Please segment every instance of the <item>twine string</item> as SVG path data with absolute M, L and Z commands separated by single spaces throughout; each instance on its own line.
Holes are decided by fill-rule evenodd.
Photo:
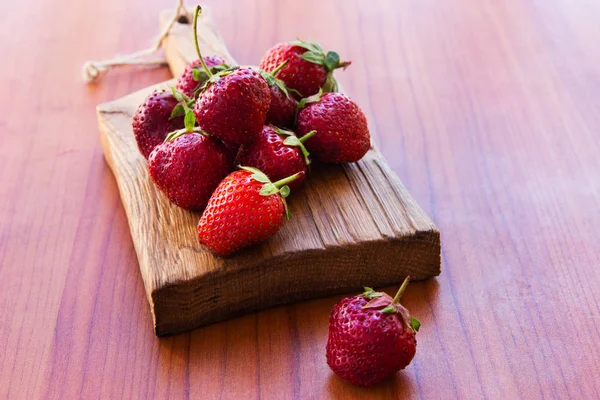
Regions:
M 161 66 L 166 64 L 165 59 L 155 60 L 144 60 L 145 57 L 158 51 L 162 46 L 164 40 L 168 35 L 176 21 L 191 21 L 191 15 L 185 7 L 182 0 L 177 0 L 177 6 L 172 18 L 162 31 L 155 43 L 152 47 L 125 55 L 118 55 L 111 59 L 96 61 L 88 61 L 84 63 L 82 70 L 82 76 L 85 82 L 89 83 L 95 81 L 104 73 L 118 66 L 133 65 Z

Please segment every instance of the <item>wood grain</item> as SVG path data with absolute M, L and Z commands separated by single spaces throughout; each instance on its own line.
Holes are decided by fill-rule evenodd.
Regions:
M 105 162 L 98 137 L 95 106 L 170 78 L 168 69 L 121 69 L 113 72 L 96 85 L 84 86 L 78 79 L 82 62 L 144 48 L 157 33 L 157 16 L 170 2 L 144 1 L 44 2 L 0 2 L 0 53 L 5 57 L 0 66 L 0 136 L 0 316 L 0 399 L 193 398 L 406 399 L 595 399 L 600 397 L 600 277 L 598 273 L 600 241 L 600 140 L 600 46 L 600 4 L 590 1 L 544 0 L 489 0 L 267 1 L 231 0 L 209 1 L 215 22 L 237 61 L 254 64 L 273 43 L 297 37 L 318 39 L 324 47 L 335 49 L 354 64 L 338 77 L 366 113 L 382 153 L 415 198 L 442 231 L 444 271 L 437 279 L 411 285 L 403 301 L 422 322 L 415 362 L 389 382 L 368 391 L 347 385 L 331 374 L 324 360 L 328 315 L 339 296 L 270 309 L 166 339 L 156 339 L 129 227 L 115 180 Z
M 416 281 L 440 275 L 440 234 L 431 220 L 412 199 L 398 178 L 389 168 L 377 150 L 373 148 L 359 162 L 346 165 L 313 165 L 308 183 L 287 199 L 293 216 L 272 239 L 225 258 L 217 257 L 202 247 L 197 239 L 198 213 L 187 212 L 175 206 L 156 188 L 147 172 L 146 161 L 139 152 L 132 131 L 131 122 L 136 109 L 151 92 L 158 89 L 168 90 L 175 82 L 169 81 L 140 91 L 115 101 L 98 106 L 98 120 L 105 157 L 115 176 L 128 219 L 154 321 L 157 336 L 171 335 L 268 307 L 339 293 L 359 290 L 366 282 L 380 286 L 396 283 L 409 275 Z M 177 77 L 197 57 L 192 38 L 193 31 L 190 24 L 175 24 L 165 49 L 171 70 Z M 205 10 L 198 22 L 198 34 L 203 55 L 219 55 L 232 65 L 237 64 L 229 54 Z M 169 21 L 172 16 L 163 14 L 163 21 Z

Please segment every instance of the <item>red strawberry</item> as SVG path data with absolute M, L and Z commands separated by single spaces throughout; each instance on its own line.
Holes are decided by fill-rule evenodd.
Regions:
M 282 226 L 287 211 L 285 200 L 290 191 L 286 184 L 299 177 L 302 173 L 293 175 L 275 183 L 271 183 L 267 176 L 260 171 L 249 167 L 241 167 L 242 169 L 229 174 L 219 185 L 212 195 L 198 225 L 198 234 L 200 242 L 215 254 L 221 256 L 227 256 L 242 248 L 267 239 L 274 235 Z
M 189 97 L 193 97 L 195 90 L 209 78 L 204 71 L 201 60 L 197 59 L 189 64 L 177 81 L 176 88 Z M 206 56 L 202 58 L 209 69 L 210 67 L 212 74 L 228 68 L 224 59 L 219 56 Z
M 288 89 L 282 81 L 276 78 L 279 71 L 286 65 L 288 61 L 285 61 L 273 71 L 271 73 L 263 71 L 260 72 L 263 77 L 269 86 L 271 97 L 270 106 L 266 116 L 266 122 L 277 126 L 290 128 L 294 125 L 297 109 L 297 102 L 290 94 L 290 92 L 300 95 L 298 92 L 292 89 Z
M 241 67 L 232 71 L 226 71 L 201 94 L 195 104 L 194 111 L 199 127 L 214 136 L 230 144 L 239 145 L 251 142 L 260 132 L 265 121 L 270 102 L 270 93 L 268 85 L 258 72 L 250 68 Z
M 231 169 L 231 160 L 222 144 L 215 139 L 202 133 L 188 132 L 181 130 L 170 135 L 164 143 L 156 147 L 149 157 L 148 166 L 150 175 L 160 190 L 164 192 L 171 201 L 180 207 L 190 210 L 203 210 L 214 190 Z
M 317 93 L 321 87 L 326 92 L 337 90 L 337 83 L 333 75 L 333 71 L 338 68 L 346 68 L 351 62 L 340 62 L 340 57 L 336 52 L 332 51 L 325 53 L 321 46 L 315 42 L 307 42 L 298 40 L 287 43 L 281 43 L 268 50 L 261 62 L 259 67 L 265 71 L 272 72 L 282 63 L 286 61 L 289 63 L 278 73 L 278 78 L 284 82 L 288 87 L 296 90 L 304 97 L 310 96 Z
M 358 161 L 366 154 L 370 147 L 370 135 L 365 117 L 359 106 L 346 96 L 340 93 L 318 94 L 302 100 L 299 104 L 300 110 L 297 117 L 297 132 L 302 136 L 314 130 L 318 133 L 307 141 L 305 145 L 315 159 L 328 163 L 345 163 Z
M 391 376 L 408 365 L 416 354 L 416 333 L 420 326 L 420 322 L 409 314 L 408 310 L 398 303 L 409 281 L 408 276 L 393 300 L 387 293 L 376 292 L 367 287 L 362 295 L 346 298 L 336 304 L 329 318 L 329 334 L 326 349 L 327 363 L 334 372 L 342 378 L 354 384 L 362 386 L 372 386 Z
M 270 103 L 270 92 L 269 87 L 264 78 L 254 69 L 243 67 L 229 69 L 213 74 L 207 66 L 203 65 L 205 73 L 209 78 L 202 88 L 194 108 L 194 114 L 200 128 L 217 138 L 230 145 L 239 145 L 251 142 L 257 136 L 265 122 L 266 116 Z M 199 59 L 202 59 L 196 34 L 197 18 L 202 9 L 197 5 L 194 17 L 194 38 Z
M 184 117 L 179 117 L 171 118 L 172 113 L 178 102 L 172 93 L 162 90 L 154 90 L 138 108 L 134 115 L 132 125 L 134 135 L 140 151 L 146 159 L 154 148 L 163 142 L 167 135 L 172 131 L 183 128 L 184 124 Z
M 302 175 L 288 184 L 290 189 L 294 190 L 300 186 L 304 180 L 307 172 L 307 167 L 310 163 L 309 154 L 302 143 L 316 133 L 314 132 L 309 133 L 300 139 L 295 136 L 293 132 L 284 130 L 266 124 L 256 139 L 248 145 L 242 146 L 237 156 L 236 165 L 243 165 L 256 168 L 263 172 L 273 181 L 277 181 L 301 171 Z

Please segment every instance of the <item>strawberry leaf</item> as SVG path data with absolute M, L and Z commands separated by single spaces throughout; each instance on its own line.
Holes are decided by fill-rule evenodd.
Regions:
M 334 76 L 332 71 L 329 71 L 327 75 L 325 82 L 321 90 L 324 92 L 337 92 L 339 89 L 337 81 Z
M 364 287 L 365 292 L 364 290 L 363 296 L 364 296 L 369 299 L 373 299 L 379 297 L 380 297 L 384 294 L 380 292 L 375 292 L 373 288 L 369 287 Z
M 279 192 L 279 190 L 274 184 L 270 183 L 265 183 L 262 187 L 259 193 L 260 195 L 265 196 L 269 196 L 275 194 Z
M 288 89 L 284 82 L 278 79 L 274 78 L 274 83 L 285 95 L 288 99 L 290 97 Z
M 198 82 L 203 81 L 207 79 L 207 75 L 206 72 L 196 68 L 192 70 L 193 79 Z
M 181 129 L 170 132 L 166 137 L 164 141 L 165 142 L 167 142 L 175 139 L 180 136 L 181 136 L 187 132 L 188 131 L 184 128 L 185 129 Z
M 325 57 L 325 65 L 328 71 L 330 71 L 334 69 L 338 66 L 340 62 L 340 58 L 338 54 L 337 53 L 333 51 L 329 51 Z
M 284 141 L 283 143 L 288 146 L 293 146 L 298 147 L 302 145 L 302 144 L 296 136 L 288 136 Z
M 324 65 L 325 63 L 325 59 L 322 53 L 319 53 L 311 51 L 308 51 L 299 56 L 303 59 L 312 63 L 320 65 Z
M 289 131 L 290 130 L 285 130 L 278 127 L 273 127 L 276 133 L 283 136 L 288 136 L 288 137 L 293 135 L 293 132 Z
M 318 93 L 308 97 L 301 99 L 299 103 L 298 104 L 298 108 L 301 109 L 305 108 L 307 104 L 314 103 L 319 101 L 323 93 L 323 89 L 321 88 Z
M 179 103 L 180 102 L 190 102 L 191 100 L 188 96 L 178 90 L 174 87 L 171 87 L 171 90 L 173 95 Z
M 289 42 L 290 44 L 306 49 L 306 50 L 314 52 L 318 52 L 320 47 L 318 44 L 316 46 L 314 42 L 308 42 L 297 39 L 299 40 Z
M 189 108 L 187 109 L 185 114 L 184 123 L 186 131 L 190 132 L 193 131 L 196 123 L 196 119 L 194 113 Z
M 410 319 L 410 324 L 412 328 L 415 332 L 419 332 L 418 331 L 421 325 L 420 321 L 414 317 L 411 316 Z
M 375 296 L 366 304 L 361 308 L 366 309 L 377 309 L 389 306 L 391 304 L 392 300 L 390 296 L 385 293 L 379 293 L 379 296 Z
M 393 305 L 389 305 L 387 306 L 381 310 L 382 313 L 387 314 L 396 313 L 397 311 L 396 307 L 393 306 Z
M 284 198 L 288 197 L 290 193 L 290 188 L 286 185 L 279 189 L 280 193 L 280 195 Z
M 183 116 L 185 115 L 185 111 L 183 105 L 180 103 L 173 108 L 173 109 L 169 119 L 171 119 Z
M 261 183 L 271 183 L 270 179 L 263 172 L 256 168 L 252 167 L 243 166 L 239 166 L 240 169 L 247 171 L 252 173 L 251 177 L 255 180 Z

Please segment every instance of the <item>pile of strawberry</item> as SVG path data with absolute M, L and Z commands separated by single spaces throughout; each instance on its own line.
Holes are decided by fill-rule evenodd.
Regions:
M 350 62 L 341 62 L 337 53 L 330 51 L 326 53 L 317 43 L 300 41 L 278 44 L 267 52 L 258 68 L 228 65 L 221 57 L 201 57 L 196 30 L 197 19 L 201 10 L 198 5 L 194 18 L 194 38 L 199 58 L 187 66 L 172 90 L 155 91 L 140 105 L 133 118 L 133 131 L 140 151 L 147 160 L 150 175 L 157 186 L 173 203 L 184 209 L 203 212 L 198 225 L 199 241 L 218 256 L 226 256 L 241 248 L 269 238 L 280 229 L 288 213 L 285 198 L 306 179 L 311 159 L 326 163 L 346 163 L 359 161 L 370 148 L 370 136 L 364 114 L 352 100 L 338 92 L 333 70 L 349 66 Z
M 275 45 L 263 58 L 259 68 L 230 66 L 221 57 L 201 57 L 196 34 L 197 19 L 201 9 L 197 6 L 194 18 L 194 38 L 199 58 L 188 66 L 171 91 L 155 91 L 140 105 L 133 119 L 133 129 L 140 152 L 148 159 L 149 173 L 156 185 L 173 203 L 185 209 L 203 212 L 198 225 L 198 238 L 203 245 L 217 255 L 227 256 L 244 247 L 271 237 L 280 229 L 288 213 L 285 198 L 305 181 L 311 159 L 326 163 L 346 163 L 359 161 L 370 149 L 370 137 L 365 116 L 358 106 L 345 95 L 338 93 L 333 70 L 349 66 L 334 51 L 325 52 L 317 43 L 297 41 Z M 416 334 L 421 324 L 398 302 L 408 283 L 407 278 L 393 300 L 389 295 L 366 288 L 363 294 L 343 299 L 335 306 L 330 316 L 326 356 L 328 365 L 340 377 L 356 385 L 373 386 L 409 365 L 416 352 Z

